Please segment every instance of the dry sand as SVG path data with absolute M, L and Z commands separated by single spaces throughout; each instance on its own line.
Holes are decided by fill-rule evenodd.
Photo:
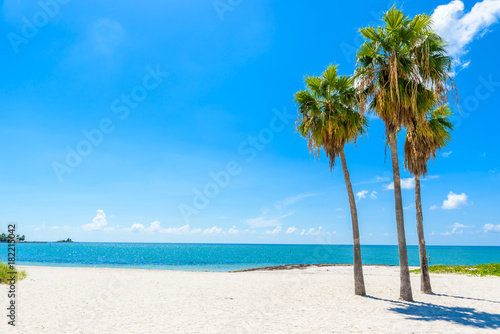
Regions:
M 471 333 L 500 330 L 500 277 L 469 277 L 457 275 L 430 275 L 436 295 L 422 295 L 419 290 L 419 276 L 411 274 L 415 303 L 399 302 L 399 274 L 398 267 L 364 266 L 366 287 L 369 297 L 353 296 L 352 267 L 340 266 L 302 269 L 232 273 L 163 271 L 118 269 L 34 267 L 21 267 L 29 272 L 29 277 L 18 284 L 16 329 L 6 324 L 7 285 L 0 285 L 3 314 L 0 329 L 0 333 L 221 333 L 342 333 L 346 332 L 397 333 Z

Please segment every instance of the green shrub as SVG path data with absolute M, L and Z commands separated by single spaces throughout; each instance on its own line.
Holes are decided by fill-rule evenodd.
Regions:
M 27 274 L 24 270 L 20 270 L 16 269 L 12 270 L 9 265 L 0 261 L 0 283 L 2 283 L 7 284 L 13 274 L 10 273 L 15 272 L 14 276 L 16 277 L 16 280 L 21 280 L 26 278 Z
M 454 266 L 444 265 L 433 265 L 429 267 L 429 273 L 447 273 L 464 274 L 474 276 L 500 276 L 500 263 L 489 263 L 491 264 L 467 265 Z M 410 271 L 417 274 L 422 271 L 419 269 Z

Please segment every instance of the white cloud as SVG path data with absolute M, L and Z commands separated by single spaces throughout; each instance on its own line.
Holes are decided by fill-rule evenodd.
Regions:
M 126 231 L 133 232 L 142 232 L 144 229 L 144 225 L 139 223 L 135 223 L 130 226 L 132 227 L 126 228 Z
M 202 231 L 201 228 L 194 229 L 190 229 L 190 225 L 188 224 L 178 227 L 176 227 L 161 229 L 160 231 L 161 233 L 174 234 L 181 234 L 198 233 Z
M 447 42 L 449 54 L 455 58 L 455 64 L 464 68 L 468 66 L 468 61 L 464 65 L 459 59 L 468 52 L 467 46 L 475 39 L 481 37 L 490 30 L 487 29 L 492 25 L 498 22 L 500 15 L 500 1 L 496 0 L 485 0 L 481 2 L 477 2 L 468 13 L 464 13 L 464 3 L 459 0 L 454 0 L 447 4 L 439 6 L 433 11 L 432 18 L 435 31 Z
M 445 158 L 449 157 L 453 152 L 454 151 L 448 151 L 450 152 L 445 152 L 441 153 L 441 156 Z
M 160 221 L 154 221 L 147 227 L 140 223 L 133 223 L 130 227 L 122 229 L 129 232 L 142 232 L 155 233 L 176 234 L 180 234 L 197 233 L 201 232 L 201 229 L 191 229 L 189 224 L 177 227 L 166 228 L 162 228 Z M 119 225 L 113 228 L 108 228 L 104 230 L 110 231 L 118 230 Z
M 86 224 L 82 226 L 82 229 L 85 230 L 90 231 L 99 230 L 107 225 L 106 215 L 103 210 L 98 209 L 97 212 L 96 217 L 93 218 L 92 223 Z
M 277 226 L 274 230 L 267 230 L 262 234 L 265 234 L 276 235 L 280 233 L 282 229 L 281 225 Z
M 323 235 L 327 234 L 324 230 L 323 232 L 323 228 L 321 226 L 317 228 L 319 229 L 312 228 L 308 229 L 309 230 L 303 229 L 300 234 L 301 235 L 310 235 L 314 236 L 319 235 Z
M 318 196 L 319 194 L 314 193 L 310 193 L 308 194 L 302 194 L 292 197 L 287 198 L 281 201 L 279 201 L 275 203 L 275 207 L 279 210 L 285 208 L 302 200 L 309 197 Z
M 232 235 L 240 233 L 240 232 L 236 227 L 234 224 L 227 232 L 227 234 L 231 234 Z
M 160 232 L 161 230 L 161 226 L 159 221 L 154 221 L 149 227 L 145 229 L 148 232 Z
M 500 224 L 496 225 L 490 224 L 486 224 L 483 226 L 483 230 L 486 232 L 500 232 Z
M 294 226 L 292 226 L 288 228 L 285 233 L 288 234 L 292 234 L 297 231 L 297 228 Z
M 184 226 L 166 228 L 162 228 L 159 221 L 154 221 L 147 227 L 140 223 L 134 223 L 129 227 L 124 229 L 125 231 L 132 232 L 143 232 L 154 233 L 177 234 L 184 234 L 199 233 L 203 230 L 201 228 L 191 229 L 189 224 L 183 225 Z M 108 229 L 111 230 L 116 230 L 119 226 L 119 224 L 116 228 Z
M 222 228 L 218 228 L 217 226 L 213 226 L 213 227 L 205 229 L 203 232 L 203 234 L 220 234 L 222 232 Z
M 370 198 L 372 199 L 376 199 L 378 198 L 377 193 L 376 191 L 372 191 L 371 195 L 370 193 Z
M 447 232 L 441 234 L 443 235 L 447 235 L 462 234 L 463 232 L 463 228 L 470 228 L 475 226 L 468 226 L 461 224 L 457 222 L 449 227 L 452 227 L 452 231 L 451 232 Z
M 465 193 L 460 194 L 456 194 L 452 192 L 451 192 L 447 195 L 447 199 L 443 201 L 442 209 L 449 210 L 455 209 L 459 209 L 460 207 L 468 205 L 467 201 L 468 197 Z
M 410 204 L 409 206 L 403 207 L 404 210 L 408 210 L 414 207 L 414 204 Z
M 415 182 L 413 177 L 408 177 L 410 178 L 404 178 L 400 180 L 401 185 L 401 189 L 413 189 L 415 186 Z M 384 186 L 385 190 L 393 190 L 394 188 L 394 182 L 392 182 L 389 184 Z
M 439 207 L 435 205 L 434 205 L 430 207 L 430 210 L 435 210 Z
M 268 227 L 280 225 L 280 220 L 294 214 L 294 212 L 291 212 L 284 215 L 275 218 L 269 219 L 267 219 L 263 216 L 262 216 L 255 218 L 247 219 L 244 223 L 248 225 L 252 228 L 264 227 Z
M 356 197 L 358 201 L 367 197 L 365 196 L 368 194 L 368 190 L 363 190 L 361 191 L 357 193 L 356 192 Z

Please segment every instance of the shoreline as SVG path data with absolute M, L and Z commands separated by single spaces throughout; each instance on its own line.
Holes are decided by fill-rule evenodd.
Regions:
M 180 269 L 171 269 L 170 267 L 184 267 L 182 266 L 170 266 L 169 268 L 158 266 L 160 268 L 151 267 L 146 268 L 126 266 L 117 266 L 113 267 L 85 265 L 73 266 L 52 265 L 18 264 L 14 267 L 29 271 L 29 268 L 47 268 L 70 269 L 90 269 L 115 270 L 113 269 L 122 270 L 136 270 L 155 271 L 178 272 L 191 272 L 214 273 L 231 273 L 254 272 L 279 271 L 293 270 L 296 269 L 302 270 L 310 268 L 345 267 L 352 267 L 354 264 L 336 263 L 317 263 L 315 264 L 289 264 L 273 266 L 255 267 L 245 269 L 231 270 L 185 270 L 184 268 Z M 378 267 L 399 268 L 399 265 L 375 264 L 363 264 L 363 267 Z M 418 266 L 410 266 L 410 270 L 421 268 Z M 195 267 L 197 266 L 191 265 L 190 267 Z

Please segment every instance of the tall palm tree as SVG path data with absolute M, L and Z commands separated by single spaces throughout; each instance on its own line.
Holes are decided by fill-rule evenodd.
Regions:
M 301 135 L 307 139 L 309 150 L 315 155 L 319 155 L 319 150 L 323 148 L 329 160 L 331 172 L 334 166 L 336 158 L 340 156 L 345 181 L 349 200 L 352 221 L 353 241 L 355 295 L 366 295 L 363 275 L 360 244 L 357 210 L 349 173 L 344 152 L 345 144 L 355 142 L 358 136 L 366 131 L 368 124 L 367 119 L 362 117 L 357 110 L 358 100 L 357 90 L 353 86 L 353 79 L 349 76 L 338 76 L 336 65 L 330 65 L 324 72 L 321 77 L 313 76 L 306 76 L 306 90 L 301 90 L 295 94 L 295 100 L 298 105 L 299 112 L 297 130 Z
M 446 146 L 451 139 L 450 131 L 454 128 L 449 118 L 452 114 L 448 105 L 444 105 L 430 112 L 422 124 L 417 124 L 413 131 L 407 133 L 405 145 L 405 167 L 410 173 L 414 175 L 415 183 L 415 202 L 416 212 L 417 230 L 419 242 L 419 253 L 421 272 L 421 290 L 425 293 L 432 293 L 427 258 L 423 225 L 423 217 L 421 201 L 420 178 L 427 174 L 427 163 L 431 158 L 435 158 L 437 150 Z
M 443 104 L 448 101 L 449 94 L 454 85 L 450 75 L 451 65 L 451 58 L 446 55 L 445 43 L 432 29 L 430 16 L 423 14 L 410 19 L 401 11 L 393 7 L 383 15 L 384 26 L 359 29 L 365 40 L 357 54 L 356 83 L 360 92 L 360 109 L 362 113 L 366 110 L 372 111 L 385 122 L 388 141 L 390 145 L 393 174 L 400 271 L 400 298 L 409 301 L 413 299 L 411 288 L 406 243 L 398 157 L 397 136 L 400 129 L 405 126 L 410 132 L 418 122 L 422 122 L 425 117 L 425 110 L 429 110 L 430 105 Z

